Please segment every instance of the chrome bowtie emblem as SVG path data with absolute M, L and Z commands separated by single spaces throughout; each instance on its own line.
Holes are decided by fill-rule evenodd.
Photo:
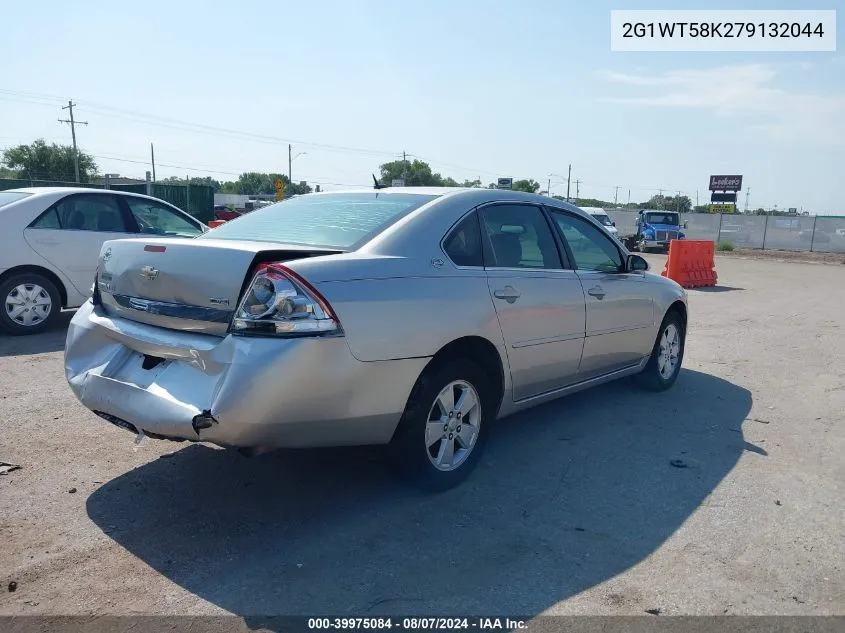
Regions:
M 151 266 L 145 266 L 141 269 L 140 274 L 141 278 L 147 280 L 154 280 L 158 276 L 159 270 Z

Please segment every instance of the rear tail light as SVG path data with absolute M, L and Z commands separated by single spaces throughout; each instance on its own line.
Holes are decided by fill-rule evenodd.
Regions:
M 289 268 L 277 263 L 269 263 L 258 267 L 236 312 L 231 328 L 234 333 L 288 336 L 330 334 L 342 334 L 339 321 L 327 300 L 309 283 Z

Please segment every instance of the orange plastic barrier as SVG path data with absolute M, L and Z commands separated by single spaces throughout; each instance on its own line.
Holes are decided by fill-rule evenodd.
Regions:
M 717 282 L 717 274 L 715 270 L 714 253 L 715 242 L 706 240 L 672 240 L 664 270 L 661 275 L 675 281 L 685 288 L 715 286 Z
M 208 226 L 211 228 L 215 228 L 227 222 L 225 221 L 227 220 L 212 220 L 208 222 Z

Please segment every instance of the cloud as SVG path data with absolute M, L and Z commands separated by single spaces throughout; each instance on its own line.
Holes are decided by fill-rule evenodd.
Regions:
M 768 64 L 747 64 L 699 69 L 676 70 L 654 75 L 605 72 L 601 74 L 606 81 L 616 84 L 648 88 L 648 96 L 604 98 L 605 102 L 645 107 L 704 109 L 721 116 L 754 118 L 754 124 L 748 128 L 760 131 L 779 141 L 829 145 L 845 145 L 845 95 L 832 96 L 790 92 L 776 85 L 778 71 Z

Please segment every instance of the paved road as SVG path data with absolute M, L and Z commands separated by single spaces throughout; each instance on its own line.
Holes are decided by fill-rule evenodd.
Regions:
M 130 435 L 104 423 L 76 403 L 62 378 L 63 329 L 27 339 L 0 338 L 0 459 L 24 466 L 0 479 L 0 614 L 214 613 L 259 614 L 489 614 L 542 613 L 636 614 L 657 607 L 667 614 L 845 614 L 845 426 L 844 266 L 779 263 L 720 258 L 718 288 L 690 292 L 692 320 L 685 368 L 673 391 L 656 395 L 641 393 L 627 383 L 603 386 L 500 422 L 477 473 L 462 487 L 436 497 L 413 493 L 385 473 L 373 449 L 285 452 L 249 459 L 208 447 L 146 441 L 136 448 Z M 656 268 L 663 268 L 661 256 L 648 256 Z M 19 584 L 15 593 L 5 591 L 11 579 Z

